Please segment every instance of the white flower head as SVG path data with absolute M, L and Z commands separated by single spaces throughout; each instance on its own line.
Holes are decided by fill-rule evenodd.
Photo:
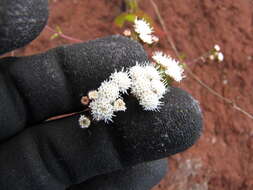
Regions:
M 146 35 L 144 34 L 148 35 L 147 34 L 151 35 L 153 33 L 153 29 L 148 22 L 143 19 L 140 19 L 136 18 L 134 22 L 134 29 L 136 33 Z
M 143 65 L 141 66 L 137 64 L 137 65 L 131 68 L 129 72 L 132 79 L 132 82 L 131 93 L 137 98 L 144 109 L 144 110 L 148 110 L 153 111 L 158 110 L 161 103 L 159 99 L 162 98 L 165 93 L 166 89 L 165 85 L 161 81 L 161 77 L 158 71 L 151 65 Z
M 163 96 L 166 92 L 166 88 L 163 82 L 159 80 L 155 80 L 151 81 L 151 87 L 152 91 L 158 96 L 158 98 L 164 97 Z
M 130 68 L 128 72 L 124 72 L 123 70 L 119 72 L 115 72 L 110 75 L 109 80 L 104 81 L 97 90 L 89 91 L 88 97 L 93 100 L 89 105 L 93 119 L 97 121 L 104 120 L 106 123 L 113 120 L 111 119 L 115 116 L 114 112 L 126 110 L 126 105 L 124 101 L 120 96 L 122 93 L 126 93 L 129 88 L 131 88 L 131 93 L 138 99 L 140 104 L 144 109 L 144 110 L 157 111 L 162 103 L 160 100 L 166 92 L 166 88 L 159 73 L 154 66 L 147 63 L 142 65 L 137 64 Z M 81 118 L 79 122 L 82 122 Z M 81 126 L 86 126 L 85 124 Z
M 88 128 L 90 126 L 91 122 L 89 118 L 84 115 L 81 115 L 79 119 L 79 124 L 81 128 Z
M 119 96 L 119 88 L 115 83 L 110 80 L 111 81 L 106 81 L 102 82 L 101 86 L 98 89 L 98 97 L 99 99 L 103 98 L 101 99 L 106 99 L 110 102 L 112 102 L 116 100 Z
M 147 65 L 143 68 L 145 69 L 145 74 L 148 79 L 153 80 L 161 80 L 161 77 L 159 73 L 156 68 L 152 65 Z
M 155 41 L 153 41 L 153 36 L 150 34 L 139 34 L 139 37 L 144 43 L 151 44 Z
M 140 19 L 136 18 L 134 22 L 134 28 L 135 32 L 139 35 L 139 37 L 144 43 L 151 44 L 154 42 L 157 42 L 159 40 L 156 36 L 152 35 L 153 31 L 153 27 L 151 27 L 149 23 L 143 19 Z
M 129 29 L 125 29 L 123 33 L 124 35 L 128 37 L 131 36 L 131 30 Z
M 168 67 L 165 72 L 165 74 L 169 76 L 175 80 L 175 81 L 179 82 L 184 78 L 186 77 L 183 75 L 184 70 L 183 69 L 180 65 L 173 65 L 175 66 Z
M 160 51 L 157 51 L 153 53 L 152 57 L 155 62 L 160 65 L 166 68 L 167 67 L 173 64 L 178 64 L 178 61 L 177 61 L 171 57 L 167 55 Z
M 222 62 L 224 59 L 224 57 L 223 53 L 219 52 L 217 55 L 217 57 L 218 61 Z
M 137 64 L 129 69 L 129 73 L 130 77 L 134 80 L 138 80 L 136 79 L 140 78 L 144 77 L 144 67 L 140 65 L 137 63 Z
M 126 109 L 126 105 L 124 101 L 122 100 L 124 99 L 117 99 L 114 103 L 113 107 L 114 105 L 114 111 L 125 111 Z
M 98 91 L 94 90 L 90 91 L 89 90 L 88 95 L 89 99 L 94 100 L 98 98 Z
M 150 92 L 151 91 L 150 80 L 143 78 L 139 78 L 139 79 L 134 81 L 132 85 L 131 92 L 132 94 L 138 98 L 140 98 L 144 95 L 142 94 L 146 94 Z
M 162 106 L 162 101 L 161 103 L 157 95 L 153 93 L 149 93 L 145 94 L 145 95 L 141 97 L 140 101 L 140 105 L 145 109 L 143 110 L 150 111 L 158 111 L 160 107 L 161 104 Z
M 214 47 L 214 48 L 218 53 L 221 49 L 220 46 L 216 44 Z
M 215 56 L 214 55 L 210 55 L 209 58 L 209 59 L 213 61 L 215 58 Z
M 165 74 L 168 75 L 176 81 L 179 82 L 184 78 L 183 71 L 184 73 L 184 70 L 178 61 L 167 55 L 163 54 L 164 53 L 157 51 L 159 52 L 155 52 L 152 57 L 158 65 L 160 65 L 165 68 Z
M 157 42 L 155 43 L 159 42 L 159 38 L 158 37 L 153 35 L 152 38 L 153 42 Z
M 107 123 L 108 121 L 112 121 L 112 117 L 115 115 L 113 114 L 114 110 L 113 105 L 106 99 L 101 98 L 91 102 L 89 106 L 91 110 L 92 117 L 97 121 L 99 121 L 103 120 Z
M 110 78 L 113 83 L 118 86 L 120 92 L 125 93 L 126 93 L 129 88 L 130 88 L 131 84 L 131 78 L 130 80 L 129 76 L 127 72 L 120 71 L 122 72 L 116 72 L 112 74 L 111 74 Z

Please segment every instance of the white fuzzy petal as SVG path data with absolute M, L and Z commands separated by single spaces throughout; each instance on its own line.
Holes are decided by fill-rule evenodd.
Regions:
M 110 78 L 114 84 L 115 83 L 118 87 L 120 92 L 125 93 L 126 93 L 129 88 L 130 88 L 131 84 L 131 79 L 129 77 L 128 73 L 122 71 L 120 72 L 116 72 L 111 75 Z
M 104 81 L 98 89 L 98 97 L 101 98 L 107 99 L 110 102 L 112 102 L 116 100 L 119 96 L 119 88 L 114 82 L 110 81 Z
M 96 121 L 104 120 L 107 124 L 108 121 L 112 121 L 112 117 L 115 115 L 113 113 L 114 109 L 112 105 L 108 100 L 104 99 L 98 99 L 96 100 L 91 102 L 89 106 L 91 109 L 91 113 L 93 117 Z
M 147 22 L 143 19 L 138 19 L 136 18 L 134 22 L 134 29 L 136 33 L 141 34 L 151 34 L 153 33 L 153 29 L 148 22 Z

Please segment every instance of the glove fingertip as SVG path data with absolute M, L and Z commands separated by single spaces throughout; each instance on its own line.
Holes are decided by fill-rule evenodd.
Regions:
M 112 132 L 115 137 L 115 145 L 118 149 L 123 160 L 127 164 L 131 164 L 154 160 L 162 158 L 184 151 L 193 145 L 201 135 L 202 129 L 202 114 L 198 102 L 186 92 L 178 88 L 171 87 L 169 91 L 164 98 L 164 105 L 159 112 L 148 112 L 144 111 L 135 99 L 129 99 L 127 106 L 128 110 L 126 112 L 118 114 Z

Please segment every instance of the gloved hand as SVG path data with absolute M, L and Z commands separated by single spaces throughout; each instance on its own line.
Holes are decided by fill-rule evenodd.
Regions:
M 119 112 L 113 123 L 107 124 L 103 122 L 94 123 L 87 129 L 80 129 L 78 122 L 78 115 L 48 122 L 44 122 L 48 118 L 57 115 L 79 111 L 83 109 L 79 99 L 90 90 L 97 88 L 115 69 L 119 70 L 123 67 L 130 67 L 139 62 L 147 61 L 146 54 L 139 43 L 120 36 L 112 36 L 84 43 L 68 46 L 62 46 L 41 54 L 25 57 L 11 57 L 0 59 L 0 190 L 79 190 L 84 189 L 95 190 L 146 190 L 157 184 L 165 173 L 167 161 L 160 159 L 182 151 L 193 145 L 200 135 L 202 128 L 202 117 L 198 103 L 187 93 L 180 89 L 171 87 L 163 99 L 164 105 L 159 112 L 146 112 L 140 107 L 135 99 L 126 99 L 127 108 L 126 112 Z M 46 0 L 1 0 L 0 5 L 0 53 L 4 53 L 23 46 L 35 38 L 45 25 L 48 13 Z

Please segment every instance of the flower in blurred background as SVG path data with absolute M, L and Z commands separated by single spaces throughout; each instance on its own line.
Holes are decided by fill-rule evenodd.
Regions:
M 162 52 L 158 51 L 156 53 L 155 51 L 152 57 L 156 63 L 164 73 L 170 77 L 174 80 L 178 82 L 179 82 L 185 77 L 183 73 L 184 73 L 184 69 L 183 68 L 178 61 L 167 55 Z
M 144 43 L 151 44 L 154 42 L 157 42 L 159 39 L 155 36 L 153 34 L 153 27 L 151 27 L 149 23 L 143 19 L 140 19 L 136 18 L 134 22 L 134 28 L 135 32 L 139 35 L 138 36 Z

